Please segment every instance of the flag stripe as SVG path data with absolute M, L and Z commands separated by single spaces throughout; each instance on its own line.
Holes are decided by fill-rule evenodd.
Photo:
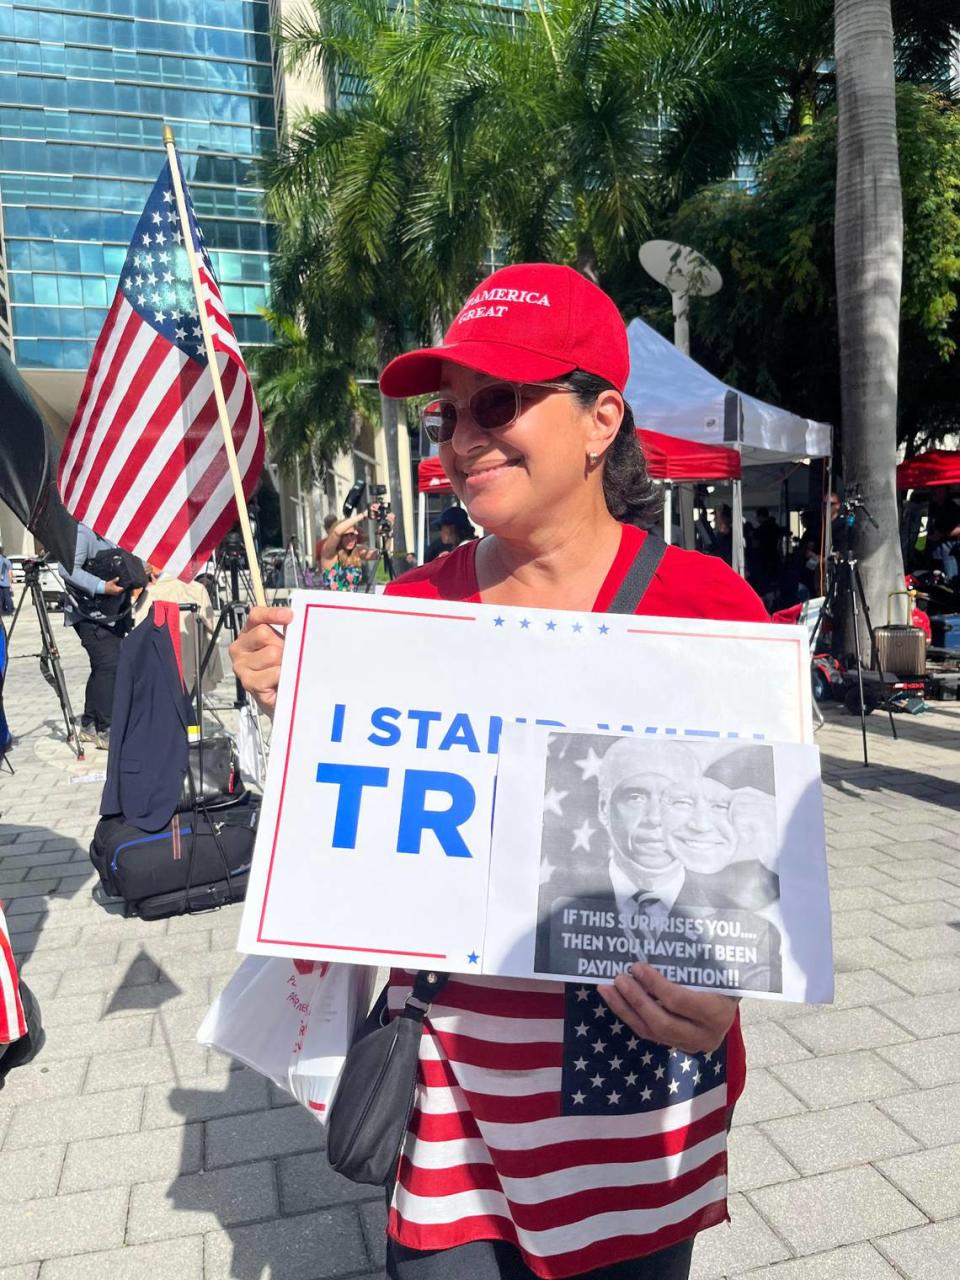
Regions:
M 183 355 L 166 344 L 158 337 L 154 341 L 145 357 L 139 361 L 137 349 L 133 349 L 128 360 L 116 372 L 117 384 L 128 388 L 119 408 L 118 419 L 127 423 L 114 439 L 104 444 L 98 464 L 91 472 L 91 481 L 95 486 L 88 496 L 82 495 L 80 500 L 85 501 L 92 520 L 97 521 L 105 508 L 111 508 L 115 519 L 116 504 L 111 495 L 122 493 L 127 486 L 136 485 L 143 456 L 148 451 L 154 430 L 154 416 L 166 386 L 174 382 L 182 367 Z M 136 409 L 136 420 L 131 414 Z
M 193 486 L 198 485 L 204 472 L 222 448 L 222 436 L 210 373 L 204 369 L 191 391 L 189 410 L 197 406 L 196 414 L 179 411 L 165 433 L 164 444 L 169 451 L 148 492 L 141 518 L 135 522 L 138 539 L 154 553 L 179 515 Z M 235 385 L 242 381 L 235 365 L 224 370 L 224 391 L 230 405 Z M 176 541 L 182 534 L 178 528 Z
M 519 1233 L 508 1216 L 480 1216 L 466 1217 L 452 1223 L 420 1223 L 406 1219 L 392 1207 L 388 1217 L 388 1232 L 395 1238 L 409 1242 L 408 1247 L 421 1250 L 440 1250 L 453 1248 L 467 1240 L 502 1239 L 517 1246 L 532 1272 L 545 1280 L 581 1275 L 598 1268 L 652 1253 L 688 1239 L 699 1231 L 726 1220 L 724 1194 L 719 1179 L 693 1202 L 683 1207 L 690 1210 L 685 1217 L 670 1220 L 658 1231 L 641 1234 L 627 1231 L 617 1235 L 622 1215 L 611 1215 L 613 1221 L 601 1229 L 601 1237 L 589 1244 L 553 1254 L 548 1261 L 541 1256 L 537 1248 L 525 1248 Z
M 514 1209 L 514 1221 L 531 1228 L 563 1219 L 574 1221 L 618 1208 L 629 1209 L 636 1207 L 638 1186 L 643 1186 L 644 1206 L 660 1208 L 692 1190 L 707 1177 L 722 1176 L 726 1167 L 726 1134 L 720 1133 L 693 1149 L 658 1160 L 638 1160 L 621 1163 L 583 1164 L 532 1177 L 504 1178 L 491 1162 L 469 1167 L 455 1163 L 442 1170 L 419 1168 L 403 1158 L 398 1173 L 405 1189 L 413 1195 L 429 1197 L 461 1194 L 474 1189 L 501 1191 Z
M 135 230 L 117 291 L 98 341 L 62 458 L 59 481 L 64 503 L 74 516 L 111 541 L 179 576 L 192 577 L 237 518 L 222 430 L 202 336 L 201 309 L 208 317 L 245 496 L 249 498 L 258 481 L 264 457 L 263 427 L 250 380 L 202 240 L 187 189 L 187 226 L 180 226 L 169 163 L 164 165 Z M 200 300 L 194 297 L 186 243 L 193 243 L 199 260 Z
M 453 977 L 431 1008 L 422 1034 L 416 1098 L 391 1203 L 390 1233 L 408 1248 L 435 1250 L 490 1236 L 516 1244 L 534 1274 L 553 1280 L 660 1249 L 694 1231 L 725 1216 L 727 1087 L 723 1054 L 688 1055 L 640 1040 L 615 1018 L 593 989 Z M 387 1007 L 397 1013 L 410 989 L 408 977 L 392 975 Z
M 118 291 L 112 303 L 102 330 L 95 345 L 88 376 L 83 388 L 74 420 L 79 425 L 77 433 L 69 435 L 61 457 L 60 484 L 62 496 L 71 490 L 77 467 L 84 457 L 81 445 L 98 397 L 106 370 L 112 362 L 116 347 L 122 336 L 123 326 L 116 323 L 116 314 L 125 301 Z
M 98 361 L 95 356 L 90 369 L 99 380 L 96 397 L 91 400 L 90 413 L 87 423 L 87 439 L 79 446 L 79 463 L 68 498 L 71 504 L 80 505 L 88 481 L 101 457 L 101 449 L 110 445 L 110 426 L 126 391 L 126 385 L 116 379 L 117 371 L 123 368 L 128 355 L 132 356 L 135 368 L 144 358 L 154 339 L 154 333 L 142 325 L 133 310 L 122 304 L 117 310 L 117 341 L 105 344 L 104 358 Z
M 184 440 L 186 422 L 195 422 L 205 412 L 211 412 L 212 390 L 205 370 L 180 353 L 178 366 L 165 389 L 158 381 L 159 400 L 151 419 L 139 439 L 135 432 L 116 486 L 123 495 L 117 505 L 106 536 L 115 541 L 125 527 L 133 540 L 141 540 L 162 499 L 165 468 L 171 464 L 176 468 L 177 450 Z
M 0 1044 L 6 1044 L 21 1038 L 27 1031 L 26 1024 L 19 992 L 19 981 L 3 910 L 0 905 Z

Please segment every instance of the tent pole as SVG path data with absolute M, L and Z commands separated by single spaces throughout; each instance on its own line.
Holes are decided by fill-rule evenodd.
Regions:
M 831 452 L 825 460 L 822 501 L 821 557 L 820 578 L 820 587 L 821 595 L 826 596 L 829 584 L 829 573 L 828 568 L 832 547 L 832 524 L 830 500 L 834 485 L 833 472 L 832 435 L 831 437 Z
M 425 550 L 426 512 L 426 495 L 422 492 L 418 492 L 418 525 L 417 548 L 417 564 L 421 566 L 424 562 Z
M 735 478 L 732 482 L 732 567 L 741 577 L 745 577 L 745 564 L 742 493 L 742 481 Z
M 672 541 L 672 509 L 673 487 L 671 481 L 664 481 L 663 509 L 663 537 L 665 542 L 669 545 Z

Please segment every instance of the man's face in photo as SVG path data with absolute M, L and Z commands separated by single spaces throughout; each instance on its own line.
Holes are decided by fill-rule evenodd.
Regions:
M 693 778 L 687 783 L 669 785 L 661 799 L 664 844 L 668 853 L 690 871 L 705 874 L 717 871 L 729 864 L 736 850 L 737 838 L 731 815 L 733 792 L 721 783 L 709 778 Z
M 612 839 L 617 849 L 625 860 L 648 872 L 660 873 L 671 867 L 675 860 L 674 855 L 668 851 L 664 835 L 662 803 L 665 792 L 676 783 L 671 777 L 653 772 L 638 772 L 617 787 L 610 799 L 607 821 Z

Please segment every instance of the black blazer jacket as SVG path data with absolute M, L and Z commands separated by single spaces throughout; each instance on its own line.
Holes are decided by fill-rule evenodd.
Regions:
M 189 699 L 183 690 L 169 631 L 151 617 L 126 636 L 121 647 L 114 696 L 106 781 L 101 800 L 101 815 L 122 815 L 126 822 L 149 832 L 159 831 L 169 823 L 177 808 L 188 763 L 187 725 L 194 719 Z

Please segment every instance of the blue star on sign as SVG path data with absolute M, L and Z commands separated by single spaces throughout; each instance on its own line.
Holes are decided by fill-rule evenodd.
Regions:
M 609 631 L 609 627 L 603 624 L 598 628 L 600 635 L 606 635 Z
M 530 623 L 528 619 L 522 619 L 520 623 L 521 629 L 529 629 Z
M 503 627 L 504 623 L 504 618 L 499 616 L 493 620 L 496 627 Z
M 582 624 L 578 623 L 572 624 L 572 629 L 575 633 L 579 634 L 583 629 Z
M 546 623 L 547 631 L 555 631 L 557 627 L 556 621 L 551 620 Z
M 477 953 L 474 951 L 467 955 L 468 962 L 472 965 L 476 965 L 478 963 L 479 957 Z

